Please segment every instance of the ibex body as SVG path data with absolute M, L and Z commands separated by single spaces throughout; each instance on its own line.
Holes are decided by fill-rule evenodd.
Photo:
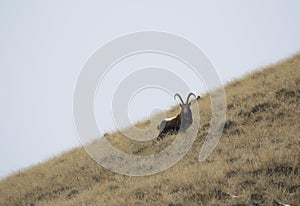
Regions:
M 180 105 L 180 112 L 177 116 L 170 118 L 164 119 L 157 128 L 160 132 L 159 131 L 158 139 L 161 139 L 164 135 L 170 131 L 185 131 L 191 126 L 193 122 L 192 113 L 190 108 L 191 104 L 189 101 L 189 99 L 191 96 L 195 96 L 196 98 L 196 95 L 192 93 L 189 94 L 185 103 L 184 103 L 182 98 L 177 92 L 174 96 L 174 98 L 179 97 L 179 98 L 181 102 L 179 105 Z

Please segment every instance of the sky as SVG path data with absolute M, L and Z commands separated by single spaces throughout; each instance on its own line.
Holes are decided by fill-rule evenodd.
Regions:
M 236 1 L 201 1 L 197 0 L 185 1 L 129 1 L 57 1 L 19 1 L 0 1 L 0 92 L 1 96 L 0 107 L 0 178 L 15 171 L 43 161 L 73 147 L 81 145 L 73 123 L 72 104 L 75 84 L 81 69 L 91 55 L 99 48 L 114 39 L 123 35 L 140 31 L 163 31 L 178 35 L 190 41 L 202 50 L 207 56 L 217 71 L 222 82 L 225 83 L 250 71 L 278 61 L 298 52 L 300 48 L 300 2 L 296 0 Z M 166 108 L 177 103 L 170 97 L 165 97 L 163 92 L 158 92 L 151 89 L 145 92 L 149 96 L 158 95 L 160 101 L 155 101 L 144 107 L 136 107 L 146 100 L 138 95 L 129 106 L 131 112 L 129 116 L 132 121 L 148 116 L 152 106 L 156 105 Z M 179 63 L 153 55 L 132 58 L 123 63 L 123 67 L 152 64 L 154 61 L 167 67 L 175 64 L 179 67 Z M 103 130 L 113 131 L 114 127 L 108 120 Z M 193 87 L 198 94 L 205 91 L 201 89 Z M 111 78 L 124 78 L 119 75 Z M 157 98 L 148 98 L 147 102 L 152 100 Z M 100 108 L 94 108 L 96 113 Z M 96 114 L 96 119 L 102 118 Z

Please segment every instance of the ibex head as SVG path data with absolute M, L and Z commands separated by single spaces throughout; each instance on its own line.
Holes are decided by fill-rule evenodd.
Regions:
M 191 104 L 191 102 L 189 102 L 190 97 L 192 96 L 196 97 L 196 95 L 192 92 L 188 94 L 185 104 L 181 96 L 180 96 L 177 92 L 174 96 L 175 101 L 177 96 L 180 99 L 181 103 L 179 103 L 179 104 L 181 108 L 181 117 L 185 119 L 191 119 L 192 113 L 190 108 Z

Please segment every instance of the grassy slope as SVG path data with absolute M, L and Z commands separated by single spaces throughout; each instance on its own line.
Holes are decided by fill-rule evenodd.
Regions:
M 299 122 L 300 112 L 299 108 L 300 98 L 300 54 L 291 58 L 250 74 L 227 85 L 225 89 L 227 97 L 227 118 L 226 129 L 218 145 L 210 157 L 202 162 L 196 161 L 205 135 L 208 130 L 207 124 L 210 116 L 210 104 L 208 94 L 198 102 L 201 114 L 200 129 L 196 140 L 192 148 L 185 157 L 174 166 L 162 173 L 144 177 L 130 177 L 116 174 L 105 169 L 95 163 L 82 148 L 76 148 L 43 163 L 11 175 L 0 182 L 0 205 L 155 205 L 247 205 L 251 204 L 276 205 L 283 203 L 295 205 L 300 205 L 300 126 Z M 158 145 L 147 142 L 141 145 L 124 138 L 117 132 L 105 137 L 117 147 L 127 152 L 141 155 L 152 153 L 168 145 L 175 136 L 167 137 Z M 177 108 L 174 108 L 170 113 L 175 113 Z

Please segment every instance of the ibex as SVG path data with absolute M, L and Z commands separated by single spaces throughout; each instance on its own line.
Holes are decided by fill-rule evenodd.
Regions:
M 180 112 L 177 116 L 170 118 L 165 119 L 159 124 L 157 128 L 159 131 L 158 139 L 162 139 L 164 135 L 170 131 L 186 131 L 191 125 L 193 121 L 192 117 L 192 113 L 190 108 L 191 104 L 189 101 L 190 97 L 192 96 L 196 97 L 196 95 L 192 92 L 188 94 L 185 104 L 183 101 L 182 97 L 177 93 L 173 96 L 175 100 L 178 96 L 181 102 L 179 105 L 180 105 Z M 201 97 L 199 96 L 196 98 L 198 99 Z

